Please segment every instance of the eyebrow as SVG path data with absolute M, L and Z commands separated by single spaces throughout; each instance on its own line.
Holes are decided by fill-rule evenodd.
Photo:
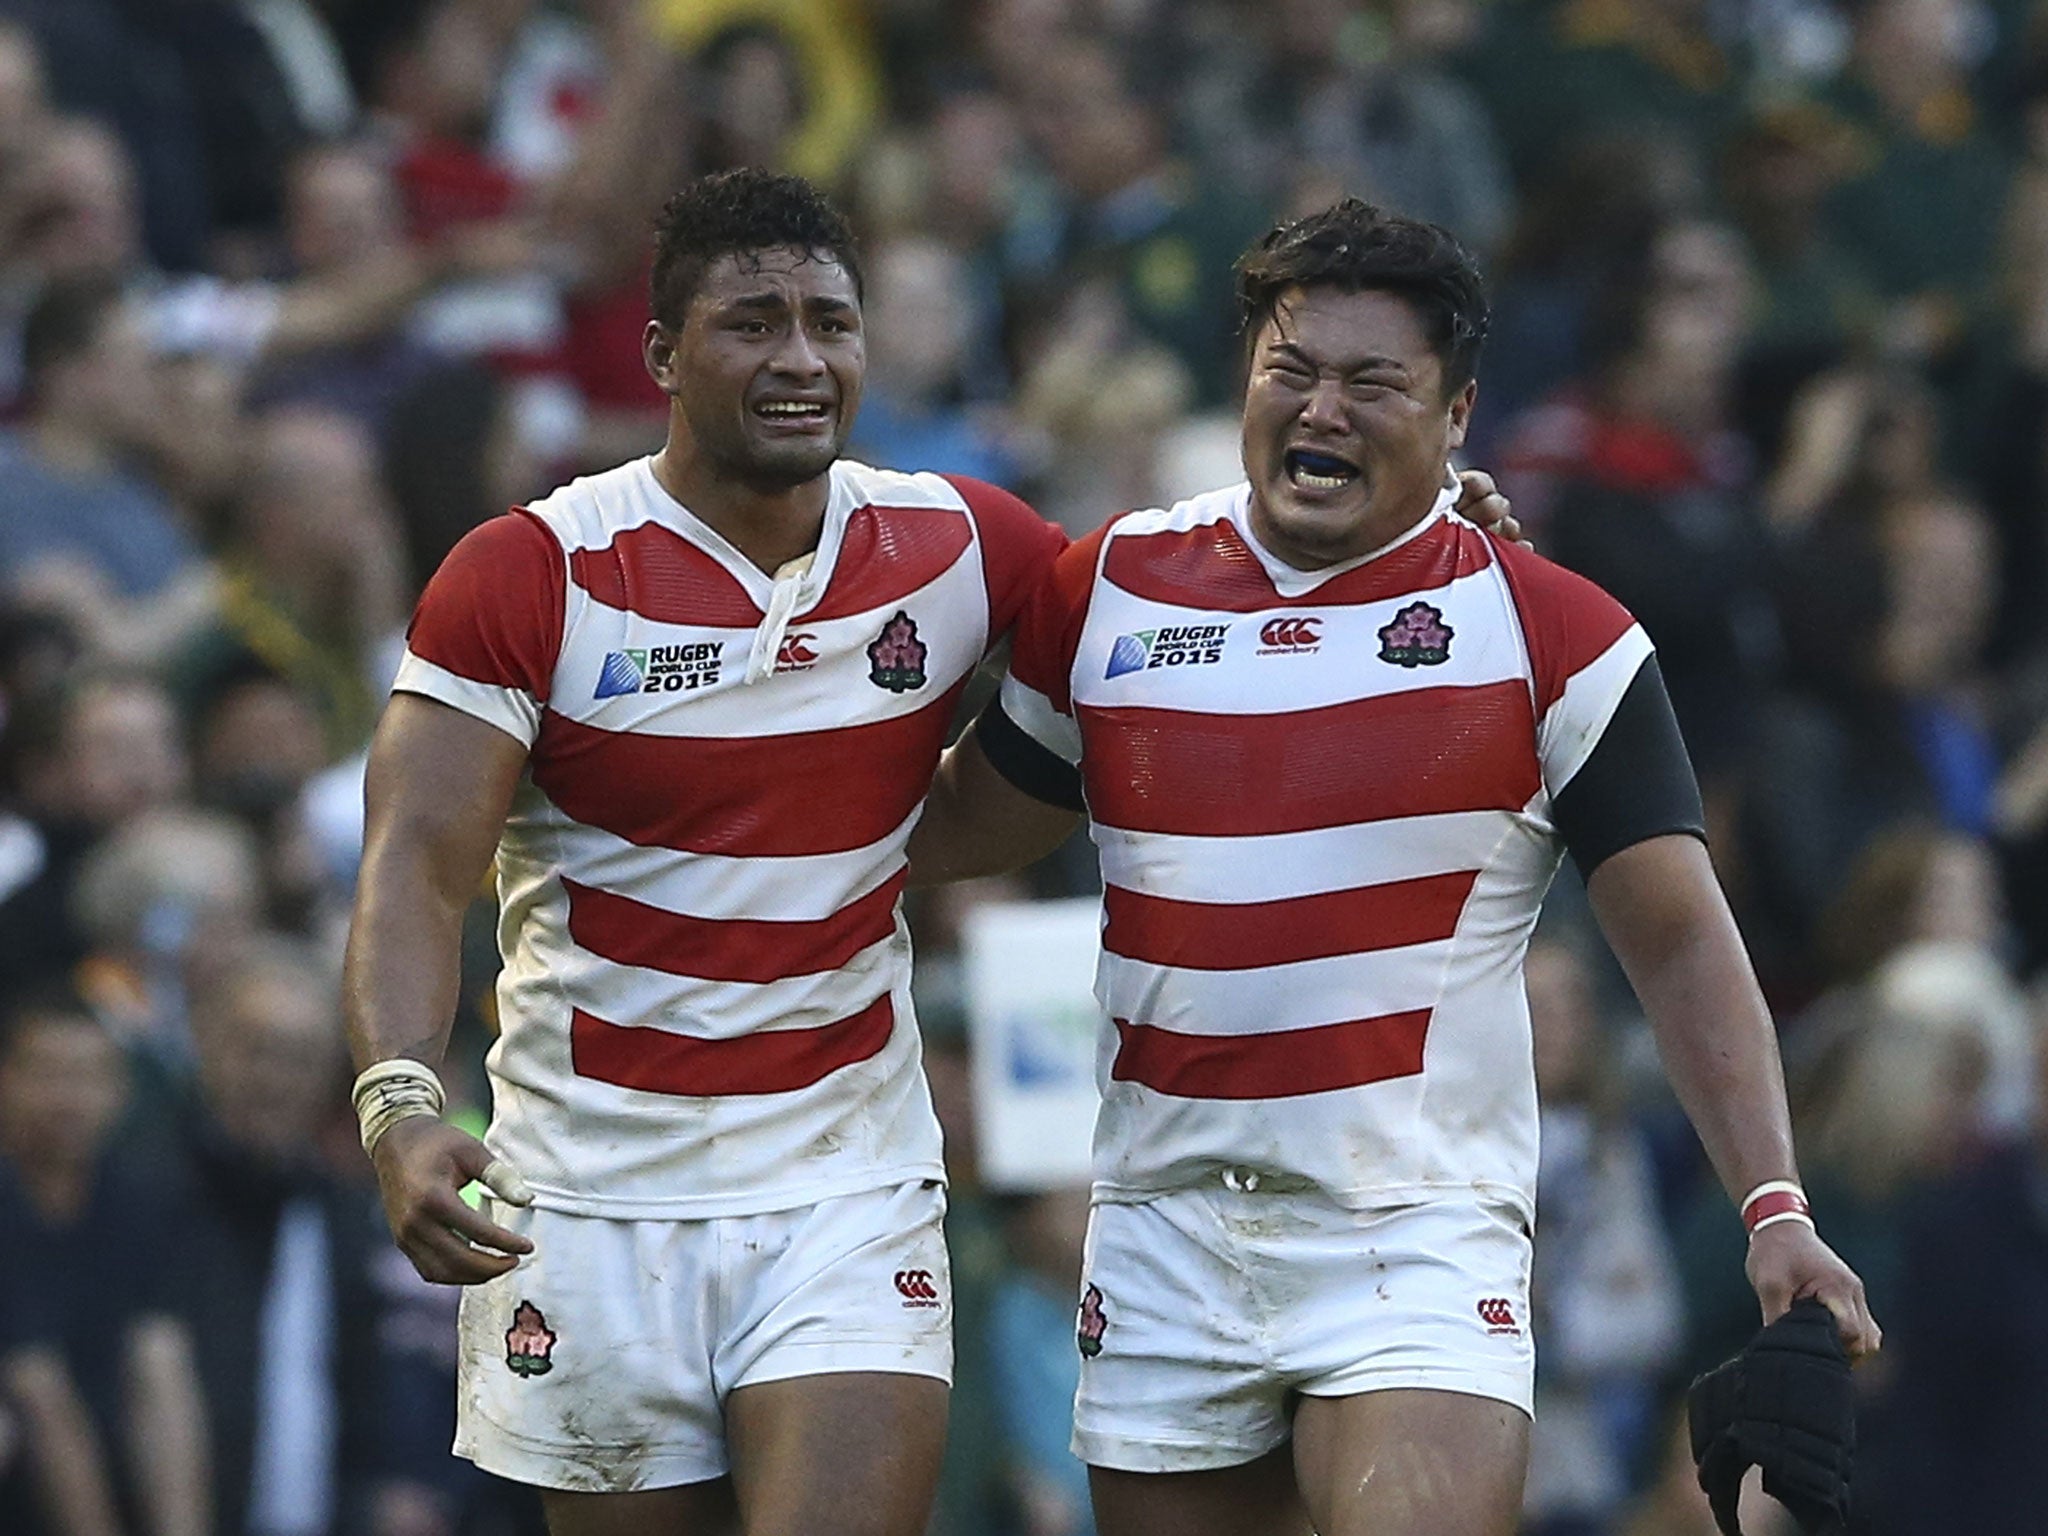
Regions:
M 786 298 L 774 289 L 739 296 L 726 302 L 725 308 L 737 310 L 781 311 L 789 307 Z M 803 300 L 803 307 L 809 310 L 852 314 L 857 306 L 848 301 L 831 295 L 816 295 Z
M 1340 371 L 1347 374 L 1380 371 L 1409 372 L 1408 365 L 1400 359 L 1375 354 L 1337 365 Z M 1313 369 L 1323 366 L 1295 343 L 1288 341 L 1275 341 L 1269 347 L 1270 352 L 1287 356 Z

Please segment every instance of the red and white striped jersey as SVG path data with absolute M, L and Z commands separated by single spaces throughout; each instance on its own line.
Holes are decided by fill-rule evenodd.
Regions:
M 667 494 L 645 459 L 584 479 L 469 533 L 422 596 L 395 688 L 441 701 L 504 730 L 531 750 L 498 850 L 501 1034 L 487 1058 L 495 1108 L 488 1138 L 549 1208 L 612 1217 L 692 1218 L 773 1210 L 944 1172 L 910 1004 L 910 944 L 898 909 L 906 851 L 964 682 L 1046 573 L 1064 539 L 1014 496 L 977 482 L 835 464 L 818 552 L 771 578 Z
M 1591 584 L 1454 516 L 1448 492 L 1424 522 L 1383 551 L 1318 572 L 1293 570 L 1256 543 L 1244 485 L 1121 518 L 1069 549 L 1020 622 L 1001 712 L 1041 747 L 1079 766 L 1106 884 L 1097 995 L 1113 1024 L 1099 1057 L 1103 1103 L 1095 1144 L 1097 1199 L 1137 1199 L 1187 1185 L 1233 1165 L 1319 1186 L 1349 1205 L 1401 1204 L 1474 1188 L 1533 1212 L 1538 1110 L 1520 962 L 1563 848 L 1551 800 L 1591 755 L 1652 647 L 1627 612 Z

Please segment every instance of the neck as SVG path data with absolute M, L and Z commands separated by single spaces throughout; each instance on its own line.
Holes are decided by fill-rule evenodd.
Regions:
M 817 549 L 829 492 L 829 476 L 822 474 L 793 488 L 756 489 L 716 467 L 673 433 L 653 461 L 653 473 L 664 490 L 763 571 L 771 574 L 790 561 Z

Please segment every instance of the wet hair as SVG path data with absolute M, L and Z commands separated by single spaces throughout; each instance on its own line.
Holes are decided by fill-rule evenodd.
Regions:
M 705 272 L 722 257 L 784 249 L 806 251 L 815 259 L 839 263 L 852 279 L 857 297 L 865 291 L 853 231 L 842 213 L 814 186 L 800 177 L 744 168 L 699 177 L 669 199 L 657 219 L 654 267 L 650 287 L 651 314 L 662 325 L 678 330 Z
M 1401 297 L 1415 310 L 1441 365 L 1447 398 L 1472 380 L 1490 319 L 1487 298 L 1475 259 L 1450 232 L 1434 224 L 1388 212 L 1356 198 L 1347 198 L 1326 209 L 1276 226 L 1237 261 L 1236 273 L 1241 325 L 1248 347 L 1288 289 L 1326 287 L 1349 293 L 1381 291 Z

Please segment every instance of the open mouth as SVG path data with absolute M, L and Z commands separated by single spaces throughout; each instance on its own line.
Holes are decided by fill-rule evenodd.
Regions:
M 1360 477 L 1361 469 L 1347 460 L 1321 451 L 1301 448 L 1290 448 L 1284 456 L 1284 469 L 1291 483 L 1299 489 L 1321 491 L 1340 489 Z
M 773 424 L 800 427 L 822 427 L 829 423 L 833 415 L 831 402 L 811 400 L 772 399 L 758 402 L 751 408 L 757 417 Z

